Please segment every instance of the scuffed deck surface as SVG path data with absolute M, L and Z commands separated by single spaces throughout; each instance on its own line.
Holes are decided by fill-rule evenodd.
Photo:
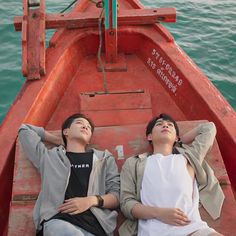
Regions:
M 140 59 L 134 55 L 128 55 L 126 58 L 128 72 L 107 73 L 108 89 L 113 94 L 105 95 L 106 94 L 90 96 L 83 93 L 103 92 L 103 86 L 102 73 L 97 71 L 94 66 L 96 59 L 93 55 L 84 59 L 71 83 L 65 93 L 51 119 L 47 124 L 46 129 L 51 130 L 59 130 L 62 122 L 68 115 L 77 112 L 82 112 L 90 116 L 94 121 L 97 127 L 94 134 L 93 141 L 94 146 L 99 149 L 107 149 L 113 152 L 120 170 L 126 158 L 135 154 L 148 150 L 149 146 L 145 139 L 145 126 L 152 116 L 164 112 L 169 113 L 178 120 L 184 120 L 186 119 L 183 113 L 178 107 L 152 74 L 146 68 Z M 34 228 L 32 220 L 32 209 L 40 188 L 40 182 L 39 177 L 35 169 L 25 156 L 17 143 L 14 180 L 11 211 L 10 216 L 9 231 L 8 236 L 29 236 L 34 235 Z M 203 217 L 210 225 L 226 236 L 232 236 L 232 230 L 234 227 L 234 220 L 236 217 L 236 204 L 231 190 L 229 180 L 222 159 L 216 140 L 211 152 L 209 161 L 222 185 L 226 197 L 221 218 L 215 221 L 211 220 L 205 211 L 201 208 L 201 213 Z M 185 121 L 180 123 L 180 129 L 182 133 L 198 124 L 200 121 Z M 119 216 L 119 224 L 123 220 L 122 216 Z

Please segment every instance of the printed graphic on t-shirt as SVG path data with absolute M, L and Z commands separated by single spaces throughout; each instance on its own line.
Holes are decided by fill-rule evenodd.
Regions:
M 90 168 L 90 165 L 88 164 L 71 164 L 71 168 L 79 169 L 84 168 Z
M 86 197 L 88 189 L 89 179 L 92 168 L 93 162 L 93 152 L 81 153 L 77 153 L 67 152 L 67 156 L 70 161 L 71 165 L 71 172 L 68 185 L 66 191 L 65 195 L 65 199 L 69 199 L 77 197 Z M 64 220 L 78 226 L 91 233 L 98 236 L 102 236 L 106 235 L 103 229 L 98 221 L 91 211 L 89 210 L 79 214 L 72 215 L 65 213 L 58 213 L 52 218 Z
M 92 169 L 93 157 L 93 152 L 79 153 L 67 152 L 67 156 L 70 161 L 71 165 L 71 172 L 69 182 L 66 193 L 66 199 L 74 197 L 83 197 L 87 196 L 87 192 L 90 174 Z

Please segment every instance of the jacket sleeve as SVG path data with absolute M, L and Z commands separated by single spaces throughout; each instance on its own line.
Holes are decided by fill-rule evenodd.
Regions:
M 136 219 L 132 216 L 132 210 L 135 204 L 140 203 L 137 199 L 137 181 L 135 178 L 135 161 L 134 157 L 129 157 L 126 161 L 123 166 L 121 172 L 121 185 L 120 200 L 120 204 L 121 210 L 126 217 L 132 220 Z
M 188 148 L 197 159 L 202 163 L 205 157 L 210 150 L 213 144 L 216 134 L 216 128 L 214 123 L 212 122 L 206 122 L 208 123 L 200 124 L 197 128 L 197 133 L 198 133 L 194 140 L 188 147 Z
M 107 159 L 107 165 L 106 180 L 106 184 L 105 182 L 106 188 L 106 194 L 109 193 L 115 195 L 119 201 L 120 185 L 120 176 L 118 170 L 117 163 L 116 165 L 115 159 L 113 156 L 109 156 Z
M 36 168 L 40 169 L 40 163 L 44 157 L 46 152 L 48 152 L 48 150 L 43 143 L 45 130 L 41 127 L 37 127 L 32 125 L 27 124 L 23 124 L 19 129 L 19 140 L 24 152 L 29 160 L 31 161 Z

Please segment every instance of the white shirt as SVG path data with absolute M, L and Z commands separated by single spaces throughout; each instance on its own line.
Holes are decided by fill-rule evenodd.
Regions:
M 172 154 L 168 156 L 164 156 L 161 154 L 155 154 L 149 157 L 148 157 L 144 172 L 141 191 L 141 203 L 148 206 L 157 206 L 163 208 L 179 208 L 186 214 L 191 222 L 185 226 L 175 226 L 166 224 L 156 219 L 143 220 L 139 220 L 138 229 L 138 236 L 185 236 L 192 233 L 197 230 L 201 229 L 208 228 L 207 223 L 201 220 L 198 208 L 199 202 L 199 194 L 196 179 L 193 180 L 187 169 L 187 160 L 182 154 Z

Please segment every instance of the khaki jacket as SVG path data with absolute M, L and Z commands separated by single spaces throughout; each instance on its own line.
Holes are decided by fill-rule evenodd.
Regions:
M 202 205 L 211 216 L 214 219 L 219 218 L 224 199 L 224 195 L 218 181 L 215 176 L 213 171 L 204 159 L 212 146 L 216 133 L 215 123 L 209 122 L 198 125 L 198 134 L 194 140 L 190 145 L 183 145 L 182 149 L 178 146 L 177 150 L 186 157 L 194 169 L 199 188 L 200 201 Z M 135 204 L 140 203 L 140 192 L 146 161 L 148 157 L 148 152 L 140 155 L 128 158 L 123 166 L 121 173 L 121 188 L 120 201 L 121 209 L 126 218 L 125 222 L 121 226 L 119 230 L 120 235 L 125 236 L 133 236 L 137 235 L 138 229 L 138 220 L 134 218 L 131 212 Z

